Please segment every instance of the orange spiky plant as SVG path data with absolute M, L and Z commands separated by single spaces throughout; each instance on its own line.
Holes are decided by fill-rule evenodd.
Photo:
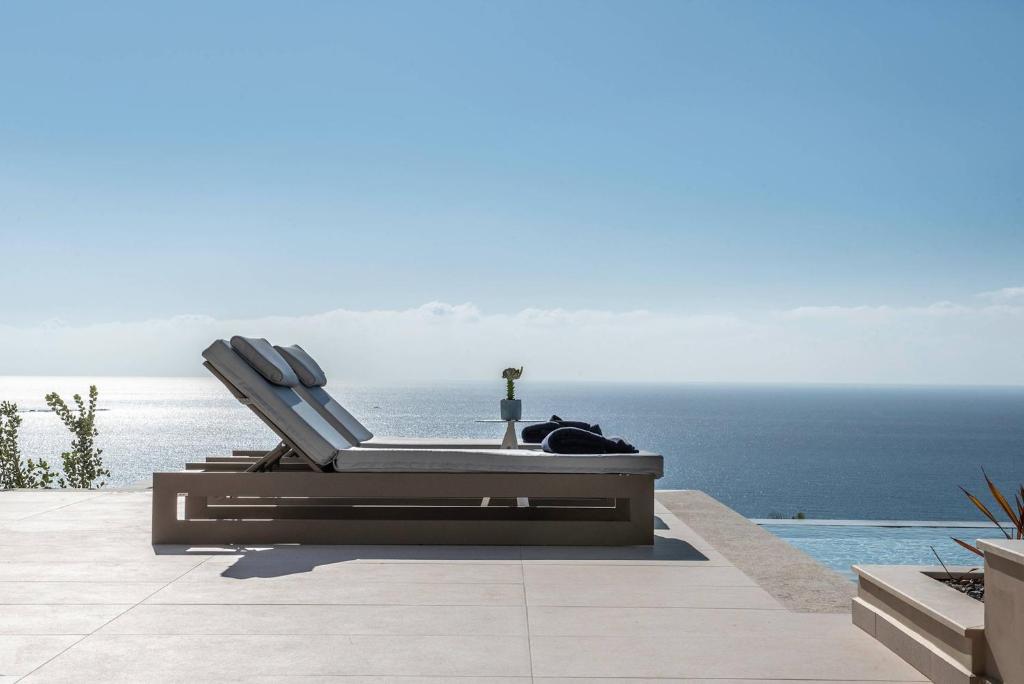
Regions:
M 1014 493 L 1014 502 L 1015 506 L 1011 504 L 982 468 L 983 475 L 993 498 L 1002 510 L 1008 517 L 1013 529 L 1007 530 L 986 505 L 977 497 L 961 486 L 960 488 L 974 506 L 980 510 L 1004 535 L 1008 539 L 1024 539 L 1024 485 L 1021 485 L 1018 491 Z M 952 538 L 956 543 L 969 551 L 983 557 L 983 552 L 973 545 L 956 538 Z

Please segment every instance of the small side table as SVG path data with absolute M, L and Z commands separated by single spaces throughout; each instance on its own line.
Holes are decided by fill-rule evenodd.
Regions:
M 506 431 L 501 446 L 502 449 L 515 449 L 519 447 L 516 430 L 516 423 L 541 423 L 547 421 L 540 419 L 521 419 L 517 421 L 507 421 L 499 419 L 479 419 L 474 422 L 481 423 L 507 423 Z

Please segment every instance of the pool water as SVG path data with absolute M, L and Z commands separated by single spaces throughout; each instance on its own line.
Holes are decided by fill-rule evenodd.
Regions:
M 862 524 L 831 525 L 814 522 L 810 523 L 763 523 L 762 527 L 818 560 L 825 565 L 851 579 L 855 577 L 850 568 L 852 564 L 885 564 L 938 565 L 932 546 L 946 565 L 973 566 L 982 567 L 982 559 L 957 545 L 950 537 L 956 537 L 973 544 L 978 538 L 996 538 L 1001 534 L 992 527 L 939 527 L 922 525 L 900 526 L 885 526 Z

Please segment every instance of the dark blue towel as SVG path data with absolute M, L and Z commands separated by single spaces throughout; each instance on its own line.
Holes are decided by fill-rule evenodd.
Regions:
M 616 437 L 608 438 L 583 429 L 571 427 L 560 427 L 547 435 L 542 444 L 542 450 L 549 453 L 568 454 L 632 453 L 638 453 L 637 449 L 620 438 Z
M 558 415 L 553 415 L 548 422 L 526 426 L 521 430 L 522 440 L 525 443 L 540 443 L 553 431 L 561 427 L 572 427 L 582 429 L 599 435 L 603 433 L 599 425 L 590 425 L 589 423 L 578 421 L 568 421 L 562 420 Z

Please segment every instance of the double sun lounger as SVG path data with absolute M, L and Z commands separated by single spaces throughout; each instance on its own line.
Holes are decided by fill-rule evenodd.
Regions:
M 153 473 L 152 543 L 156 544 L 259 544 L 282 543 L 351 544 L 645 545 L 653 543 L 653 481 L 662 476 L 662 456 L 649 453 L 575 455 L 546 453 L 536 448 L 500 449 L 497 440 L 378 439 L 327 392 L 324 371 L 299 347 L 273 347 L 265 340 L 236 337 L 229 342 L 218 339 L 203 352 L 205 367 L 282 440 L 278 446 L 266 453 L 244 451 L 187 465 L 184 472 Z

